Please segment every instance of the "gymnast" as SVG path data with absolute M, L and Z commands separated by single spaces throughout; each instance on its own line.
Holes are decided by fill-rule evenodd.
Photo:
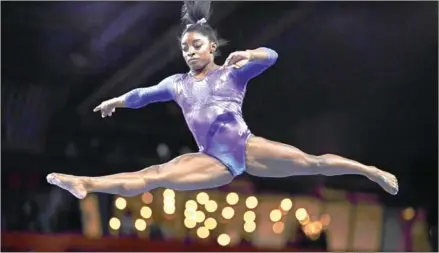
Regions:
M 129 172 L 97 177 L 76 176 L 56 173 L 52 173 L 47 176 L 47 181 L 64 189 L 81 199 L 91 192 L 97 192 L 127 196 L 134 196 L 161 187 L 182 191 L 197 190 L 217 187 L 228 184 L 236 177 L 244 173 L 259 177 L 279 178 L 303 175 L 322 175 L 326 176 L 349 175 L 362 175 L 378 184 L 387 192 L 394 195 L 399 191 L 396 176 L 372 166 L 368 166 L 355 161 L 331 154 L 315 155 L 308 154 L 295 147 L 253 135 L 244 121 L 242 114 L 242 105 L 249 81 L 253 79 L 275 63 L 278 57 L 277 53 L 271 49 L 263 47 L 252 50 L 239 51 L 231 53 L 222 66 L 216 65 L 214 60 L 222 41 L 209 24 L 210 2 L 204 1 L 189 1 L 183 3 L 182 20 L 185 26 L 180 38 L 182 55 L 190 69 L 188 73 L 177 74 L 167 77 L 155 86 L 134 89 L 121 96 L 104 101 L 93 110 L 100 113 L 102 117 L 112 116 L 117 108 L 140 108 L 152 103 L 173 100 L 180 106 L 187 124 L 195 139 L 199 149 L 197 153 L 185 154 L 165 163 L 151 166 L 135 172 Z

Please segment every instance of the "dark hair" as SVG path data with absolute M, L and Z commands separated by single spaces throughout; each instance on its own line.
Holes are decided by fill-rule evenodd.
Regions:
M 217 44 L 217 48 L 228 43 L 219 37 L 216 31 L 209 25 L 208 21 L 211 14 L 211 1 L 184 1 L 182 9 L 181 19 L 182 23 L 185 27 L 182 33 L 182 37 L 186 32 L 197 32 L 207 37 L 211 41 Z M 206 21 L 206 23 L 196 23 L 204 18 Z M 215 55 L 218 55 L 220 51 L 216 50 Z

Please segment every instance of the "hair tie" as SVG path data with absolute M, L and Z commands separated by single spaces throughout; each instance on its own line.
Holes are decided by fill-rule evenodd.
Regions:
M 207 23 L 207 20 L 204 18 L 201 19 L 196 22 L 196 24 L 203 25 Z M 195 24 L 188 24 L 187 26 L 186 24 L 186 29 L 193 25 Z

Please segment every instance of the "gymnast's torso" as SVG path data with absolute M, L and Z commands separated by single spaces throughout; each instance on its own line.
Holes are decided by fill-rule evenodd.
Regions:
M 153 102 L 174 100 L 180 106 L 187 124 L 195 139 L 200 151 L 217 159 L 225 165 L 235 176 L 241 174 L 245 171 L 245 147 L 247 139 L 251 134 L 242 116 L 242 106 L 245 95 L 247 84 L 253 77 L 257 76 L 276 61 L 277 55 L 274 51 L 267 49 L 270 57 L 263 61 L 252 61 L 241 68 L 228 67 L 215 69 L 210 72 L 202 79 L 198 80 L 188 73 L 170 76 L 155 86 L 133 90 L 124 95 L 125 105 L 130 108 L 139 108 Z

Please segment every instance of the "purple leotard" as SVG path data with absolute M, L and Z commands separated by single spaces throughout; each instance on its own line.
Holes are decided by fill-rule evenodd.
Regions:
M 219 160 L 229 169 L 234 176 L 242 174 L 246 168 L 246 142 L 251 133 L 242 116 L 242 105 L 248 81 L 260 74 L 277 61 L 277 52 L 264 47 L 269 56 L 267 60 L 255 60 L 238 69 L 231 67 L 216 69 L 207 74 L 203 80 L 198 80 L 189 74 L 177 74 L 166 78 L 157 85 L 151 87 L 135 89 L 123 95 L 125 104 L 129 108 L 139 108 L 151 103 L 173 100 L 181 107 L 187 124 L 195 139 L 200 151 Z

